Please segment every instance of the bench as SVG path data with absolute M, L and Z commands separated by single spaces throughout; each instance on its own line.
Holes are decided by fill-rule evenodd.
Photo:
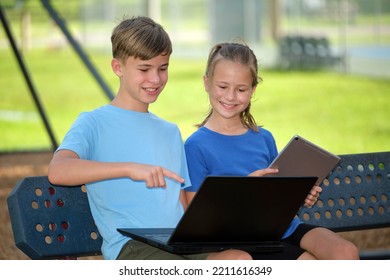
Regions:
M 11 192 L 7 198 L 7 201 L 14 238 L 16 246 L 31 259 L 75 259 L 79 257 L 101 255 L 101 251 L 102 239 L 97 229 L 91 214 L 85 186 L 76 186 L 72 187 L 52 185 L 48 180 L 47 176 L 39 176 L 35 177 L 27 177 L 22 179 Z
M 92 218 L 84 186 L 64 187 L 50 184 L 46 176 L 26 177 L 19 182 L 8 196 L 7 201 L 16 246 L 31 259 L 76 259 L 80 257 L 100 255 L 102 240 Z M 390 227 L 390 152 L 341 155 L 341 162 L 321 184 L 323 190 L 318 201 L 314 207 L 310 208 L 302 207 L 298 214 L 303 221 L 332 229 L 336 232 L 340 232 Z M 390 250 L 382 250 L 364 251 L 360 252 L 361 259 L 390 259 Z
M 325 37 L 304 36 L 300 35 L 295 36 L 289 35 L 280 38 L 278 42 L 279 54 L 279 66 L 283 69 L 319 69 L 333 66 L 343 61 L 343 59 L 340 55 L 336 55 L 331 49 L 329 40 Z
M 365 153 L 359 154 L 341 155 L 341 160 L 331 174 L 322 182 L 321 186 L 323 190 L 315 206 L 311 208 L 302 207 L 298 214 L 302 221 L 311 224 L 319 225 L 331 229 L 336 232 L 343 232 L 370 229 L 374 229 L 390 227 L 390 152 L 380 152 L 378 153 Z M 360 254 L 361 259 L 390 259 L 390 249 L 386 250 L 379 250 L 361 251 Z

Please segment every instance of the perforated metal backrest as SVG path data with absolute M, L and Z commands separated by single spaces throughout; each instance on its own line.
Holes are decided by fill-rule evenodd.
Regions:
M 379 153 L 367 153 L 361 154 L 341 155 L 341 160 L 339 164 L 329 176 L 321 184 L 323 190 L 317 203 L 313 208 L 302 208 L 299 213 L 300 218 L 305 222 L 312 224 L 320 225 L 338 231 L 344 231 L 374 228 L 386 227 L 390 226 L 390 152 L 381 152 Z
M 8 207 L 16 246 L 28 256 L 32 259 L 47 259 L 70 258 L 95 255 L 101 254 L 100 251 L 102 240 L 93 220 L 84 186 L 65 187 L 51 185 L 46 176 L 38 177 L 26 177 L 19 182 L 7 198 Z

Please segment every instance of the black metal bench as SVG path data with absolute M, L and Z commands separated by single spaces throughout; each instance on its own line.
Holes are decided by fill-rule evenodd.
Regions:
M 86 194 L 83 186 L 69 187 L 55 186 L 50 183 L 45 175 L 38 177 L 27 177 L 21 180 L 7 198 L 12 227 L 16 246 L 31 259 L 64 259 L 100 255 L 100 249 L 102 240 L 92 218 Z M 314 208 L 302 208 L 298 214 L 304 222 L 320 225 L 331 229 L 337 232 L 390 227 L 390 152 L 360 154 L 342 155 L 340 163 L 334 170 L 322 183 L 323 190 L 317 203 Z M 361 259 L 390 259 L 390 250 L 380 250 L 382 251 L 360 252 Z
M 302 220 L 308 223 L 319 225 L 329 228 L 336 232 L 340 232 L 380 228 L 390 227 L 390 152 L 382 152 L 378 153 L 365 153 L 359 154 L 341 155 L 341 160 L 339 164 L 327 178 L 321 184 L 323 190 L 317 203 L 314 208 L 301 208 L 299 215 Z M 377 251 L 376 250 L 359 252 L 362 259 L 390 259 L 390 249 Z
M 27 177 L 21 180 L 9 195 L 7 199 L 8 207 L 16 246 L 28 256 L 32 259 L 72 259 L 85 256 L 101 255 L 101 249 L 102 239 L 97 229 L 91 214 L 87 197 L 85 186 L 79 186 L 69 187 L 52 185 L 48 180 L 47 176 L 39 176 L 37 177 Z

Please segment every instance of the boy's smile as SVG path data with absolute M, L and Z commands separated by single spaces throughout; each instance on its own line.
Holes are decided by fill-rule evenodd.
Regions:
M 131 57 L 128 58 L 125 63 L 120 62 L 119 60 L 113 59 L 112 64 L 113 71 L 120 79 L 120 86 L 118 94 L 112 103 L 113 105 L 123 107 L 121 108 L 143 112 L 147 112 L 149 104 L 155 102 L 167 83 L 168 75 L 169 55 L 160 55 L 148 60 L 142 60 L 137 58 Z M 122 102 L 116 102 L 120 100 Z

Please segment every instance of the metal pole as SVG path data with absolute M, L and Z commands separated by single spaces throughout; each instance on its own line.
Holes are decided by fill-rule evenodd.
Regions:
M 47 118 L 42 104 L 41 103 L 37 92 L 30 77 L 30 75 L 24 62 L 23 58 L 18 49 L 15 42 L 14 37 L 13 37 L 7 20 L 2 6 L 0 3 L 0 15 L 1 21 L 4 27 L 5 31 L 14 53 L 23 74 L 28 87 L 30 91 L 36 106 L 43 121 L 46 129 L 48 133 L 52 144 L 53 150 L 55 150 L 58 146 L 58 145 Z
M 49 0 L 41 0 L 43 5 L 49 14 L 60 28 L 66 37 L 69 42 L 82 60 L 91 73 L 104 91 L 108 98 L 111 100 L 114 98 L 114 94 L 112 93 L 110 89 L 104 81 L 83 50 L 76 40 L 73 37 L 67 28 L 65 22 L 61 19 L 56 11 L 52 6 Z

